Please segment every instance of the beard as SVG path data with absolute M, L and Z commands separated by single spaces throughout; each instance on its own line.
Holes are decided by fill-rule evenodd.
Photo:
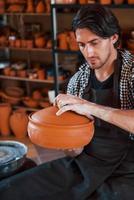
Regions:
M 96 70 L 101 68 L 108 63 L 108 61 L 110 57 L 110 53 L 109 53 L 103 58 L 101 58 L 97 56 L 95 57 L 87 58 L 86 60 L 89 65 L 91 69 L 95 69 Z

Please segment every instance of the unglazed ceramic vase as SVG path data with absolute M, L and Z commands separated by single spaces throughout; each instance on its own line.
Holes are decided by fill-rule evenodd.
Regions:
M 100 0 L 100 3 L 103 4 L 111 4 L 112 2 L 112 0 Z
M 27 0 L 27 7 L 26 12 L 30 13 L 34 13 L 34 5 L 33 0 Z
M 134 0 L 128 0 L 128 4 L 134 4 Z
M 6 136 L 10 135 L 10 134 L 9 119 L 11 111 L 12 110 L 10 104 L 6 103 L 2 103 L 1 105 L 0 103 L 0 132 L 2 136 Z
M 123 4 L 124 2 L 124 0 L 114 0 L 114 3 L 117 4 Z
M 93 137 L 94 129 L 93 121 L 83 116 L 70 111 L 66 112 L 59 116 L 56 116 L 56 112 L 59 111 L 57 107 L 52 106 L 47 108 L 46 108 L 36 112 L 30 116 L 29 115 L 28 132 L 29 138 L 30 138 L 32 142 L 38 145 L 43 147 L 56 149 L 57 148 L 65 149 L 82 147 L 89 143 Z
M 36 6 L 36 8 L 35 8 L 37 13 L 44 13 L 45 12 L 45 8 L 44 1 L 43 0 L 39 0 Z
M 18 138 L 24 138 L 27 134 L 27 133 L 28 117 L 25 111 L 26 110 L 20 109 L 19 109 L 15 111 L 11 114 L 9 122 L 10 123 L 10 127 L 14 135 Z

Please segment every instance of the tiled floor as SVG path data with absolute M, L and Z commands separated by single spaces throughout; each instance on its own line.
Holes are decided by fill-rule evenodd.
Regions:
M 22 138 L 24 139 L 19 139 L 13 136 L 11 138 L 11 136 L 9 137 L 5 137 L 7 138 L 0 137 L 0 140 L 12 140 L 21 142 L 25 144 L 28 148 L 27 158 L 29 158 L 36 162 L 38 164 L 44 163 L 58 158 L 64 157 L 65 155 L 62 151 L 49 149 L 43 148 L 38 146 L 31 143 L 28 137 Z

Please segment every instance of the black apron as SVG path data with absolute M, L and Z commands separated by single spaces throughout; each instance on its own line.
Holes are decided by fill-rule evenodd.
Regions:
M 78 156 L 74 158 L 68 157 L 63 158 L 47 163 L 41 165 L 21 173 L 9 178 L 5 179 L 0 182 L 0 200 L 133 200 L 134 198 L 134 144 L 132 140 L 130 140 L 128 133 L 99 119 L 96 119 L 95 124 L 95 134 L 93 139 L 90 144 L 86 146 L 83 152 Z M 114 103 L 111 100 L 113 96 L 115 101 L 115 95 L 111 90 L 107 89 L 101 94 L 96 91 L 92 89 L 92 94 L 89 99 L 95 102 L 98 98 L 100 104 L 109 102 L 109 106 Z M 117 97 L 115 103 L 114 107 L 119 106 Z M 119 78 L 114 78 L 115 82 Z

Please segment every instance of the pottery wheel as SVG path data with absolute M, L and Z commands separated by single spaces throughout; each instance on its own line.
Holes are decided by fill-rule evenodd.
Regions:
M 0 146 L 0 164 L 4 164 L 15 159 L 16 157 L 16 149 L 15 149 L 12 147 L 7 147 L 9 146 L 3 147 L 5 146 Z

